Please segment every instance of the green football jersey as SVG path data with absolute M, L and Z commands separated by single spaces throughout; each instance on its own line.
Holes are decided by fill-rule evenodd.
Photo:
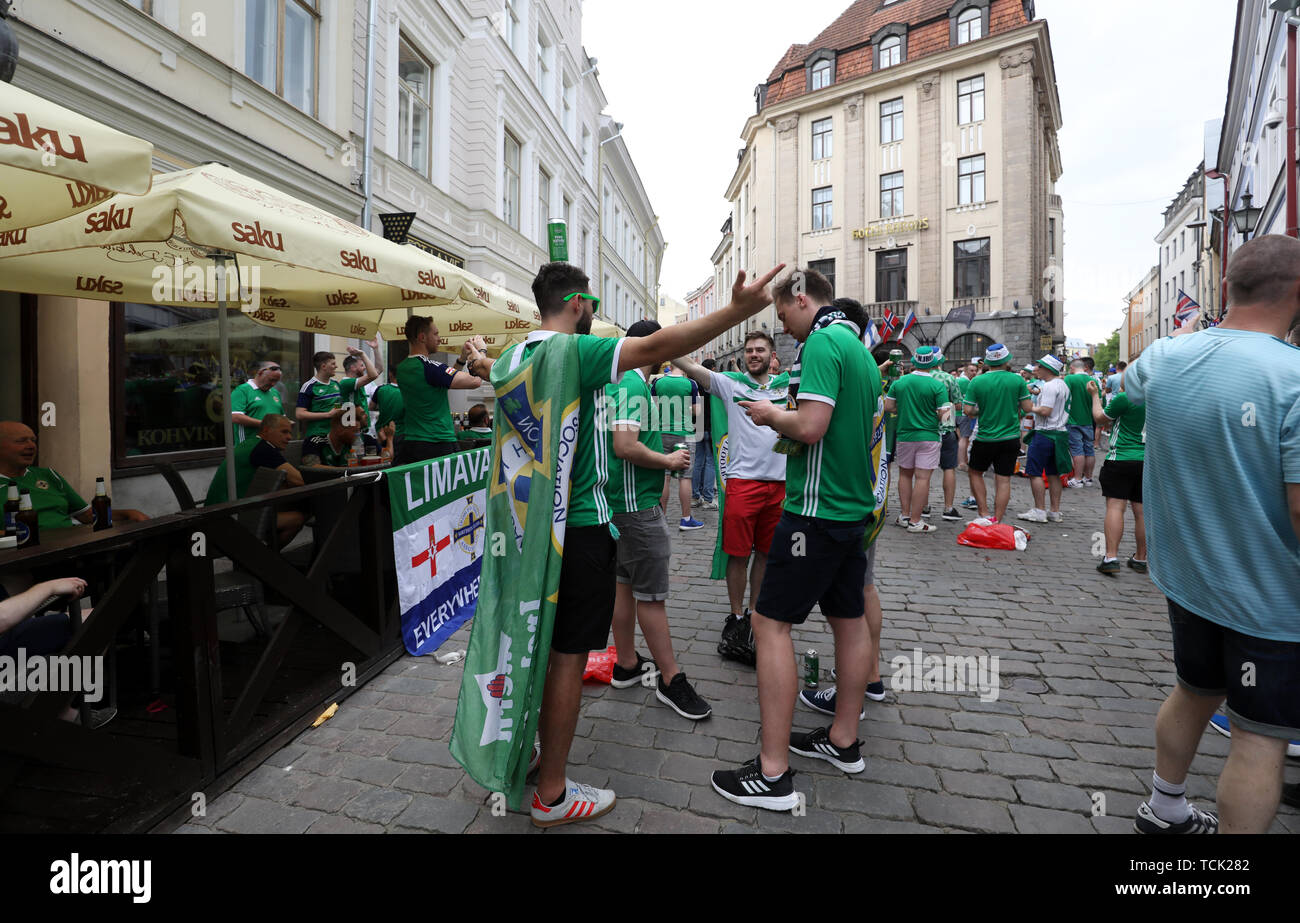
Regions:
M 605 390 L 606 403 L 605 410 L 608 433 L 608 470 L 605 491 L 612 513 L 636 512 L 650 509 L 659 503 L 664 483 L 664 469 L 641 467 L 615 456 L 613 427 L 622 424 L 633 424 L 639 427 L 638 441 L 656 453 L 661 453 L 662 441 L 659 434 L 649 423 L 652 415 L 650 389 L 641 371 L 634 369 L 626 372 L 618 384 L 609 384 Z
M 978 442 L 994 442 L 1020 439 L 1021 401 L 1030 398 L 1027 382 L 1018 374 L 1006 369 L 1000 369 L 981 374 L 971 381 L 966 390 L 965 403 L 974 407 L 978 412 L 978 432 L 975 437 Z
M 259 421 L 272 414 L 284 414 L 282 398 L 278 389 L 274 386 L 264 391 L 250 382 L 245 382 L 232 391 L 231 408 L 233 413 L 241 413 Z M 256 438 L 260 430 L 260 426 L 236 426 L 235 433 L 237 444 L 249 438 Z
M 456 442 L 457 438 L 450 410 L 448 392 L 456 373 L 444 364 L 427 356 L 417 355 L 408 357 L 397 366 L 396 377 L 404 404 L 404 439 L 426 442 Z
M 836 323 L 810 333 L 802 351 L 797 401 L 818 400 L 833 406 L 829 427 L 821 440 L 788 457 L 785 510 L 798 515 L 840 521 L 862 521 L 876 509 L 869 454 L 874 418 L 883 395 L 879 370 L 866 347 L 846 324 Z
M 1125 461 L 1145 461 L 1146 413 L 1145 404 L 1134 404 L 1125 392 L 1120 392 L 1105 406 L 1104 413 L 1110 419 L 1115 421 L 1106 460 Z
M 897 401 L 897 442 L 936 442 L 940 440 L 938 408 L 949 402 L 948 390 L 942 383 L 924 372 L 913 372 L 904 376 L 890 388 L 889 397 Z

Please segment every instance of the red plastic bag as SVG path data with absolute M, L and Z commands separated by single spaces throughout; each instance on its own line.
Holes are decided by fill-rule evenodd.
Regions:
M 612 680 L 612 671 L 617 659 L 615 646 L 610 646 L 604 651 L 590 651 L 582 680 L 610 684 Z
M 1021 532 L 1028 541 L 1028 534 L 1005 523 L 983 525 L 976 521 L 968 524 L 964 530 L 957 537 L 957 544 L 980 548 L 1000 550 L 1016 550 L 1016 533 Z

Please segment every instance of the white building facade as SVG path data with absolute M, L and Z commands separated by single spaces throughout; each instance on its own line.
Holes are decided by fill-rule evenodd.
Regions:
M 1158 336 L 1168 336 L 1174 329 L 1174 317 L 1180 290 L 1199 303 L 1200 277 L 1205 268 L 1202 243 L 1205 219 L 1202 167 L 1198 165 L 1174 200 L 1164 211 L 1164 225 L 1155 239 L 1159 249 L 1160 284 L 1159 293 Z

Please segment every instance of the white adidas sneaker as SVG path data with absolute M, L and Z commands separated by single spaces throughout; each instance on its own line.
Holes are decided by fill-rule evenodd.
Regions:
M 530 812 L 533 824 L 538 827 L 549 827 L 597 818 L 607 813 L 614 807 L 616 801 L 615 792 L 566 779 L 566 797 L 556 806 L 544 805 L 535 790 Z

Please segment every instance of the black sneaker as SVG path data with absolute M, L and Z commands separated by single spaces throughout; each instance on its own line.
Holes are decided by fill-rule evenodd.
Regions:
M 670 684 L 665 684 L 661 675 L 657 682 L 656 696 L 662 702 L 670 706 L 680 715 L 691 720 L 701 720 L 712 715 L 712 709 L 695 691 L 688 681 L 684 672 L 679 671 Z
M 923 508 L 922 515 L 923 518 L 931 518 L 931 509 L 930 505 L 927 505 Z
M 801 704 L 815 711 L 832 716 L 836 715 L 836 700 L 837 692 L 836 687 L 831 687 L 816 691 L 806 689 L 801 691 L 798 699 Z M 858 717 L 863 720 L 866 716 L 865 705 Z
M 1142 802 L 1139 806 L 1134 828 L 1137 833 L 1146 834 L 1214 834 L 1218 832 L 1219 822 L 1217 816 L 1193 806 L 1187 819 L 1179 824 L 1171 824 L 1157 817 L 1146 802 Z
M 739 662 L 752 667 L 756 666 L 756 651 L 748 609 L 746 615 L 738 617 L 733 615 L 729 616 L 722 630 L 722 638 L 717 648 L 718 653 L 725 659 Z
M 642 657 L 638 651 L 636 667 L 632 669 L 625 669 L 615 663 L 612 673 L 611 685 L 615 688 L 628 688 L 642 683 L 646 674 L 657 675 L 655 661 Z
M 877 681 L 868 684 L 865 694 L 868 699 L 879 702 L 884 701 L 887 696 L 883 681 Z
M 946 521 L 959 521 L 963 518 L 955 507 L 950 507 L 942 512 L 942 519 Z
M 845 772 L 851 774 L 861 773 L 865 768 L 865 763 L 860 754 L 860 741 L 855 741 L 852 746 L 843 748 L 835 746 L 829 739 L 828 728 L 819 728 L 810 732 L 795 732 L 791 734 L 789 748 L 794 753 L 809 757 L 823 759 Z
M 1300 783 L 1290 783 L 1283 786 L 1281 797 L 1281 802 L 1293 807 L 1300 808 Z
M 734 803 L 776 811 L 791 811 L 800 804 L 800 796 L 794 790 L 793 784 L 794 770 L 789 768 L 777 781 L 768 782 L 764 777 L 760 767 L 760 757 L 733 770 L 717 770 L 712 774 L 711 783 L 715 791 Z

